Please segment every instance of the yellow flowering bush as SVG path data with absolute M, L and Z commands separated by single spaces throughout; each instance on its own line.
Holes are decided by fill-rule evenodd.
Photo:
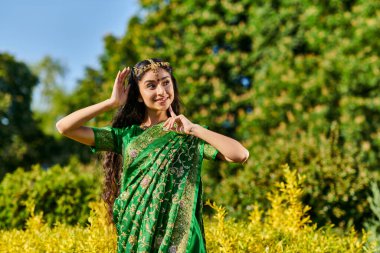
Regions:
M 286 164 L 284 168 L 285 182 L 282 182 L 277 185 L 277 190 L 267 195 L 272 207 L 265 212 L 255 204 L 247 220 L 238 220 L 226 218 L 227 213 L 225 208 L 217 205 L 208 201 L 206 204 L 212 207 L 217 213 L 210 219 L 205 219 L 205 230 L 208 250 L 211 252 L 253 252 L 278 253 L 285 252 L 289 253 L 294 252 L 306 252 L 310 253 L 325 252 L 374 252 L 375 245 L 370 245 L 367 240 L 367 233 L 363 230 L 361 235 L 352 228 L 343 235 L 334 230 L 332 226 L 325 226 L 318 229 L 316 224 L 312 224 L 307 212 L 311 208 L 303 205 L 300 199 L 302 192 L 301 184 L 304 179 L 304 177 L 291 170 Z
M 208 252 L 263 252 L 267 253 L 274 252 L 305 252 L 309 253 L 326 252 L 374 252 L 375 245 L 370 245 L 367 241 L 367 235 L 365 231 L 360 234 L 353 229 L 342 235 L 333 230 L 332 226 L 327 226 L 317 229 L 316 225 L 312 223 L 307 214 L 309 207 L 302 205 L 300 198 L 302 194 L 301 184 L 303 177 L 292 171 L 285 165 L 284 169 L 285 181 L 277 185 L 277 190 L 267 195 L 272 207 L 264 213 L 256 204 L 246 220 L 238 220 L 226 218 L 227 213 L 225 208 L 209 202 L 205 203 L 217 211 L 211 219 L 205 218 L 205 230 Z M 34 214 L 34 205 L 29 203 L 28 208 L 31 214 L 26 224 L 26 230 L 0 230 L 0 252 L 116 252 L 116 236 L 114 227 L 106 223 L 106 211 L 104 203 L 91 202 L 90 206 L 92 210 L 89 220 L 90 224 L 88 227 L 70 226 L 58 223 L 51 229 L 43 220 L 43 213 Z
M 91 202 L 90 205 L 92 211 L 89 220 L 90 224 L 88 227 L 74 226 L 58 223 L 51 229 L 43 220 L 43 216 L 42 212 L 36 215 L 34 213 L 34 206 L 30 207 L 32 216 L 27 221 L 25 230 L 21 230 L 13 229 L 8 231 L 4 230 L 0 230 L 0 252 L 76 252 L 116 252 L 116 233 L 113 226 L 107 224 L 105 219 L 106 209 L 103 203 Z

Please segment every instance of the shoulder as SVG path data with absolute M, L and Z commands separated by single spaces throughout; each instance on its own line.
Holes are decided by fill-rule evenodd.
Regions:
M 122 127 L 114 127 L 110 125 L 106 126 L 100 127 L 90 127 L 95 131 L 93 132 L 98 132 L 102 134 L 106 134 L 107 133 L 118 136 L 121 136 L 133 134 L 136 129 L 136 127 L 137 126 L 133 125 Z
M 117 128 L 114 128 L 118 133 L 119 136 L 126 137 L 130 137 L 128 138 L 134 137 L 142 133 L 143 131 L 140 127 L 139 125 L 129 125 L 129 126 Z
M 119 127 L 113 127 L 112 126 L 113 132 L 114 130 L 117 135 L 125 136 L 123 135 L 133 135 L 136 130 L 137 130 L 136 127 L 138 126 L 134 125 L 129 125 L 131 126 Z

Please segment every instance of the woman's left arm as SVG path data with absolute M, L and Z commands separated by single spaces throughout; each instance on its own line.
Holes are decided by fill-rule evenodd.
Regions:
M 164 129 L 169 130 L 173 130 L 190 134 L 202 139 L 217 149 L 219 152 L 216 156 L 221 160 L 230 162 L 243 163 L 247 160 L 249 156 L 249 152 L 242 144 L 235 140 L 231 138 L 207 129 L 197 124 L 191 122 L 183 115 L 176 115 L 173 110 L 171 106 L 169 106 L 169 111 L 171 116 L 167 120 L 163 125 Z
M 248 160 L 249 155 L 249 151 L 240 143 L 234 139 L 218 133 L 205 128 L 197 124 L 193 124 L 190 129 L 189 133 L 197 137 L 202 139 L 217 149 L 219 152 L 217 156 L 220 160 L 231 162 L 243 163 Z

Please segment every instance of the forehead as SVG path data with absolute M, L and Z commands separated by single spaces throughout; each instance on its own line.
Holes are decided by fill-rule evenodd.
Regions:
M 155 80 L 160 79 L 160 80 L 165 77 L 168 76 L 170 77 L 170 75 L 165 69 L 159 68 L 156 73 L 152 70 L 148 70 L 143 76 L 141 80 L 141 82 L 145 82 L 147 80 Z

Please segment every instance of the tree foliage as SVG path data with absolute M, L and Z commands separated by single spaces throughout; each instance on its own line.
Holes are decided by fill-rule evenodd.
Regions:
M 37 84 L 38 80 L 36 76 L 32 74 L 30 70 L 25 63 L 17 61 L 14 57 L 6 53 L 0 53 L 0 137 L 1 141 L 0 148 L 0 179 L 4 175 L 6 171 L 14 169 L 18 166 L 27 165 L 34 161 L 44 161 L 42 154 L 47 146 L 43 146 L 44 137 L 42 133 L 38 128 L 33 118 L 31 108 L 32 90 Z
M 66 138 L 57 140 L 57 132 L 55 128 L 55 123 L 60 115 L 68 110 L 66 103 L 67 96 L 55 81 L 57 74 L 62 73 L 63 69 L 58 62 L 49 57 L 42 59 L 40 63 L 35 65 L 35 75 L 30 67 L 23 62 L 16 60 L 12 55 L 5 53 L 0 53 L 0 169 L 0 181 L 6 173 L 14 171 L 18 167 L 22 167 L 29 170 L 33 164 L 39 163 L 44 167 L 48 167 L 56 163 L 67 164 L 71 156 L 76 155 L 83 162 L 89 162 L 90 151 L 80 144 Z M 46 105 L 49 108 L 43 108 L 33 111 L 31 107 L 33 91 L 38 85 L 43 85 L 42 94 L 46 100 Z M 39 79 L 43 81 L 39 84 Z
M 60 134 L 56 131 L 55 124 L 62 112 L 66 110 L 66 106 L 65 103 L 67 96 L 64 90 L 63 84 L 61 83 L 67 71 L 67 68 L 60 61 L 49 56 L 46 56 L 38 62 L 32 65 L 31 68 L 34 74 L 39 77 L 39 85 L 34 90 L 34 98 L 39 101 L 34 101 L 33 116 L 38 123 L 40 128 L 44 133 L 44 134 L 57 137 Z

